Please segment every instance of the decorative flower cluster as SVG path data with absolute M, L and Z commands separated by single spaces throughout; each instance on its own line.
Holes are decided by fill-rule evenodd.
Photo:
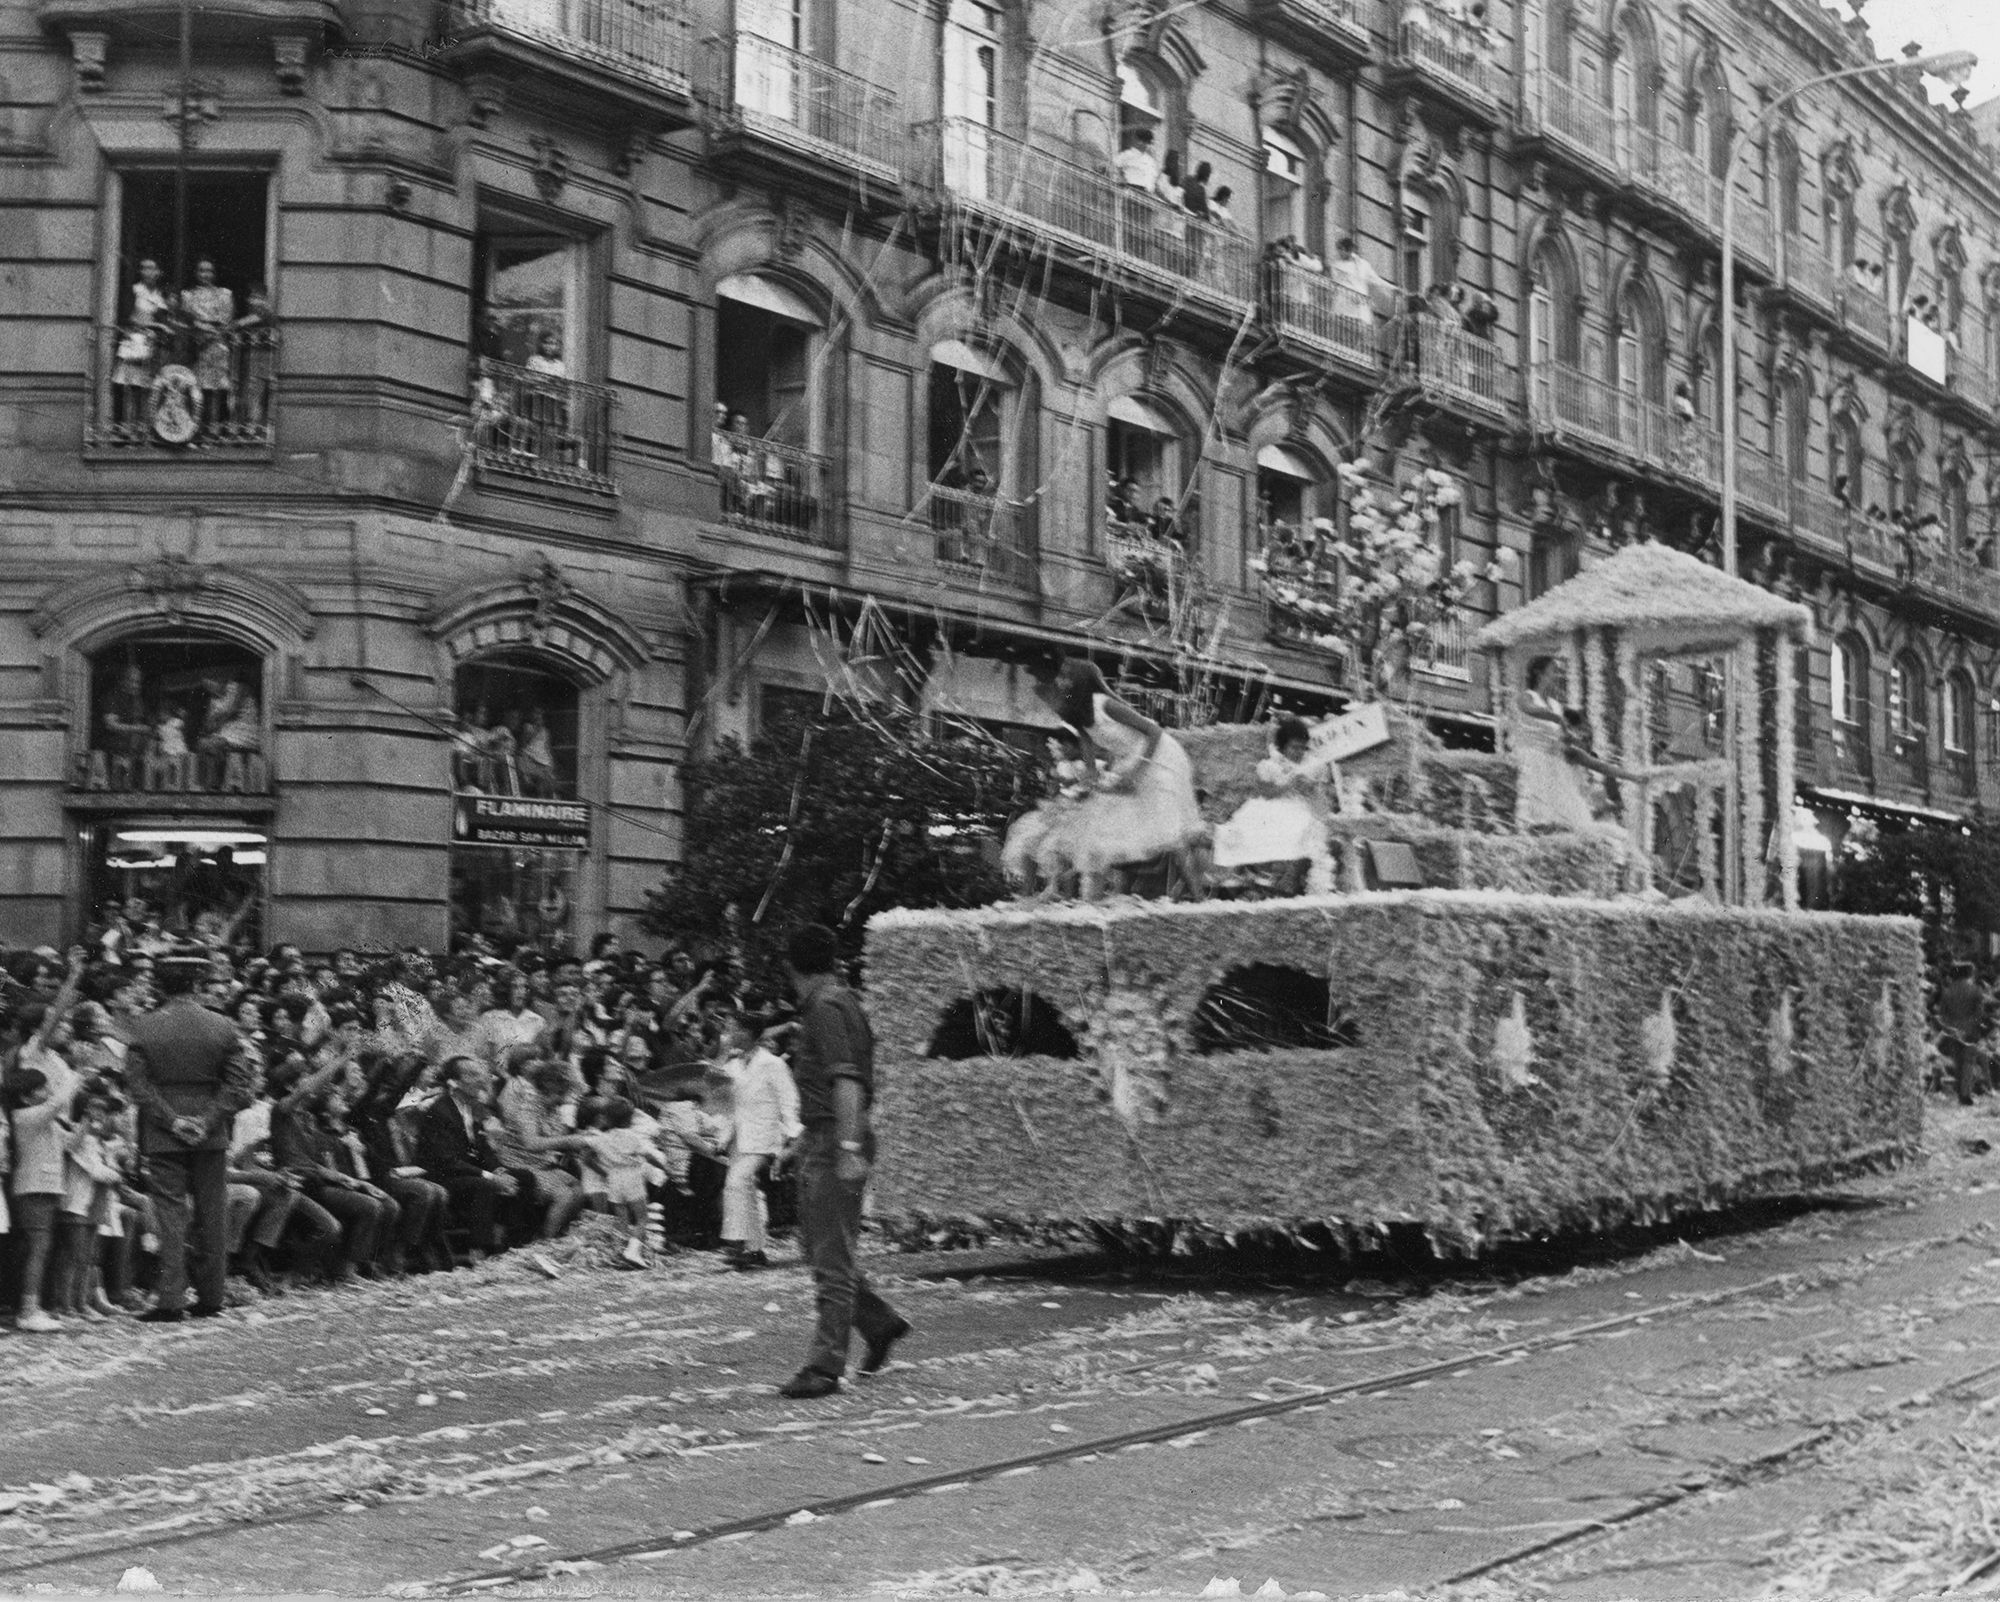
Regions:
M 1169 594 L 1171 582 L 1183 560 L 1182 548 L 1175 542 L 1144 532 L 1115 534 L 1110 542 L 1109 565 L 1119 590 L 1160 597 Z
M 1448 473 L 1428 468 L 1393 494 L 1381 490 L 1358 463 L 1342 463 L 1337 472 L 1347 512 L 1344 529 L 1325 518 L 1315 520 L 1313 537 L 1301 543 L 1284 539 L 1253 560 L 1266 600 L 1316 644 L 1337 650 L 1352 645 L 1372 664 L 1375 683 L 1384 684 L 1413 659 L 1422 659 L 1437 636 L 1459 617 L 1474 583 L 1503 576 L 1505 559 L 1480 566 L 1466 560 L 1446 564 L 1438 531 L 1443 513 L 1462 504 L 1462 488 Z

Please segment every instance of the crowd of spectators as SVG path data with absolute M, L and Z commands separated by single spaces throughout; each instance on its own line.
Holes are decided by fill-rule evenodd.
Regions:
M 143 1073 L 127 1059 L 127 1029 L 158 1003 L 162 965 L 200 962 L 198 999 L 237 1028 L 242 1086 L 228 1151 L 227 1271 L 256 1292 L 450 1270 L 563 1234 L 586 1208 L 610 1216 L 623 1238 L 619 1266 L 646 1268 L 660 1247 L 719 1251 L 741 1270 L 766 1266 L 766 1228 L 788 1226 L 794 1209 L 782 1170 L 800 1133 L 798 1098 L 786 1061 L 789 1014 L 745 991 L 728 960 L 638 956 L 608 933 L 591 941 L 587 958 L 522 948 L 503 958 L 476 940 L 444 959 L 416 948 L 372 956 L 346 949 L 312 960 L 291 944 L 253 955 L 211 929 L 206 944 L 166 937 L 142 907 L 113 907 L 72 950 L 0 951 L 0 1091 L 5 1107 L 5 1295 L 24 1333 L 148 1311 L 159 1225 L 134 1129 Z

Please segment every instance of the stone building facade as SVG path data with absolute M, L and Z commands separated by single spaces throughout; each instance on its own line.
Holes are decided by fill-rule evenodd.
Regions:
M 1624 539 L 1714 542 L 1718 212 L 1728 141 L 1792 84 L 1869 56 L 1865 33 L 1813 5 L 1492 0 L 1485 9 L 1381 0 L 239 0 L 193 7 L 185 68 L 174 0 L 0 0 L 0 226 L 12 295 L 0 302 L 0 936 L 57 940 L 113 894 L 253 921 L 264 938 L 318 947 L 630 928 L 677 840 L 678 764 L 712 739 L 754 736 L 795 697 L 895 695 L 1019 736 L 1048 725 L 1031 673 L 1060 650 L 1089 649 L 1162 708 L 1330 707 L 1356 691 L 1364 651 L 1316 623 L 1312 604 L 1349 580 L 1312 554 L 1314 524 L 1342 517 L 1333 469 L 1355 455 L 1385 484 L 1442 472 L 1460 502 L 1430 535 L 1476 571 L 1474 614 L 1504 608 Z M 1803 769 L 1830 825 L 1859 807 L 1962 816 L 1990 793 L 1999 583 L 1989 522 L 2000 191 L 1968 120 L 1895 79 L 1808 93 L 1754 137 L 1740 166 L 1744 569 L 1819 608 Z M 1458 624 L 1423 643 L 1393 684 L 1456 738 L 1490 738 L 1491 692 Z M 1133 185 L 1141 146 L 1178 155 L 1230 220 L 1204 220 Z M 1701 727 L 1700 674 L 1662 691 Z

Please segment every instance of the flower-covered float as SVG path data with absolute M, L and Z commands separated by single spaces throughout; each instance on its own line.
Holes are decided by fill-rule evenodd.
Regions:
M 1350 867 L 1338 893 L 1275 900 L 1001 906 L 972 912 L 890 911 L 870 922 L 866 979 L 879 1042 L 877 1216 L 909 1230 L 1002 1233 L 1074 1226 L 1156 1243 L 1285 1234 L 1318 1245 L 1353 1249 L 1409 1225 L 1451 1253 L 1526 1234 L 1659 1219 L 1899 1160 L 1917 1145 L 1924 1049 L 1920 942 L 1914 921 L 1794 911 L 1790 813 L 1795 653 L 1810 626 L 1806 610 L 1657 545 L 1623 551 L 1482 632 L 1502 692 L 1553 658 L 1581 699 L 1582 742 L 1617 770 L 1603 821 L 1572 830 L 1521 831 L 1509 757 L 1438 752 L 1404 726 L 1361 761 L 1371 810 L 1332 819 L 1335 851 L 1385 839 L 1412 845 L 1426 888 L 1371 891 Z M 1212 806 L 1234 763 L 1263 747 L 1264 731 L 1216 729 L 1185 737 Z

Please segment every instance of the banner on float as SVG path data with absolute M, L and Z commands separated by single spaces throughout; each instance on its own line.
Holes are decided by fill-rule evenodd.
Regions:
M 1317 763 L 1333 763 L 1345 760 L 1387 743 L 1390 739 L 1385 704 L 1371 701 L 1321 723 L 1314 728 L 1310 746 L 1310 759 Z
M 589 848 L 591 829 L 590 803 L 460 793 L 454 796 L 453 840 L 460 844 L 504 847 L 584 851 Z

